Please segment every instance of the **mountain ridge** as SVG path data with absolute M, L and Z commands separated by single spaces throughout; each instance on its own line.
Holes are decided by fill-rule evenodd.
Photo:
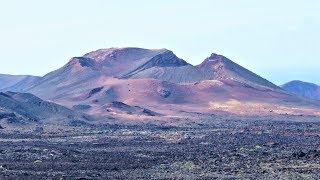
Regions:
M 90 115 L 107 116 L 111 113 L 107 110 L 110 103 L 115 102 L 126 104 L 126 108 L 114 109 L 114 113 L 121 114 L 126 117 L 131 113 L 143 116 L 149 114 L 142 111 L 157 112 L 153 114 L 161 114 L 172 113 L 173 109 L 169 111 L 168 107 L 174 107 L 175 114 L 187 108 L 191 111 L 208 113 L 217 112 L 242 113 L 245 109 L 249 109 L 255 113 L 272 113 L 276 109 L 280 108 L 277 113 L 293 112 L 292 107 L 300 107 L 304 106 L 313 108 L 320 107 L 320 102 L 302 98 L 286 92 L 274 84 L 234 62 L 224 56 L 213 53 L 199 65 L 193 66 L 177 56 L 171 50 L 163 49 L 121 48 L 112 48 L 108 49 L 102 49 L 90 52 L 80 57 L 73 57 L 62 67 L 45 75 L 38 81 L 24 91 L 35 95 L 43 99 L 48 100 Z
M 205 80 L 211 80 L 232 79 L 246 83 L 253 81 L 250 85 L 259 84 L 257 85 L 278 89 L 278 87 L 272 83 L 264 79 L 221 55 L 213 54 L 202 62 L 200 65 L 194 66 L 176 56 L 172 51 L 165 49 L 154 49 L 130 48 L 110 48 L 108 49 L 101 49 L 90 52 L 81 57 L 74 57 L 63 67 L 44 76 L 44 79 L 49 75 L 58 71 L 59 74 L 70 73 L 69 75 L 82 76 L 84 75 L 80 72 L 86 71 L 87 75 L 105 76 L 123 79 L 131 79 L 152 78 L 177 83 L 190 83 Z M 205 64 L 214 57 L 219 57 L 224 61 L 219 61 L 225 69 L 217 69 L 206 67 Z M 222 77 L 222 73 L 228 76 L 228 78 Z M 229 73 L 232 71 L 238 71 L 235 73 Z

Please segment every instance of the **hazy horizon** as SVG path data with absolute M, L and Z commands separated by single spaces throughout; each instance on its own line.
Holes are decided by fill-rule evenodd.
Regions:
M 67 2 L 59 0 L 52 2 L 36 0 L 25 2 L 14 0 L 6 2 L 0 2 L 0 21 L 2 25 L 0 32 L 2 55 L 0 74 L 13 74 L 36 75 L 41 76 L 66 64 L 71 57 L 78 56 L 97 49 L 115 47 L 136 47 L 157 49 L 164 48 L 171 50 L 179 57 L 194 65 L 199 64 L 212 53 L 222 54 L 237 63 L 278 85 L 293 80 L 300 80 L 320 84 L 318 72 L 320 53 L 318 49 L 320 42 L 319 32 L 320 28 L 320 2 L 312 1 L 276 1 L 258 2 L 250 0 L 241 1 L 211 1 L 207 0 L 197 1 L 152 1 L 140 0 L 132 2 L 122 0 L 114 1 L 104 1 L 96 0 L 90 1 L 72 0 Z

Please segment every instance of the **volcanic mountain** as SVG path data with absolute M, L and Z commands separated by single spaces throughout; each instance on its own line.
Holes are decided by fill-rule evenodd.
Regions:
M 34 84 L 39 80 L 40 80 L 40 77 L 35 76 L 21 75 L 10 75 L 0 74 L 0 91 L 22 91 L 28 88 Z
M 251 110 L 258 107 L 259 111 L 274 112 L 275 105 L 288 107 L 295 106 L 306 106 L 319 107 L 320 102 L 306 99 L 289 94 L 267 80 L 244 68 L 221 55 L 213 54 L 198 66 L 194 66 L 179 58 L 171 51 L 163 49 L 119 48 L 112 48 L 108 49 L 102 49 L 88 53 L 81 57 L 74 57 L 63 67 L 44 76 L 30 88 L 25 91 L 47 100 L 53 101 L 66 106 L 70 108 L 75 107 L 84 107 L 86 113 L 94 115 L 107 115 L 110 113 L 104 107 L 113 102 L 123 103 L 131 107 L 128 109 L 148 108 L 148 111 L 155 111 L 155 114 L 167 114 L 168 110 L 183 111 L 193 111 L 210 113 L 219 111 L 228 111 L 234 113 L 241 113 L 246 108 Z M 122 110 L 128 112 L 127 107 Z M 137 109 L 131 112 L 139 112 Z M 268 108 L 264 105 L 268 103 Z M 273 107 L 269 107 L 270 103 Z M 285 112 L 281 110 L 279 113 Z
M 320 86 L 316 85 L 316 84 L 300 81 L 292 81 L 280 86 L 287 91 L 297 95 L 312 99 L 316 99 L 320 100 Z
M 265 79 L 248 70 L 237 64 L 225 57 L 214 53 L 203 62 L 200 65 L 196 66 L 200 68 L 202 72 L 204 72 L 208 75 L 209 79 L 222 80 L 231 80 L 244 83 L 246 84 L 263 86 L 264 87 L 269 87 L 273 89 L 278 89 L 280 88 Z
M 137 48 L 112 48 L 108 49 L 103 49 L 91 52 L 81 57 L 72 58 L 65 66 L 44 76 L 36 86 L 30 89 L 30 92 L 34 92 L 44 98 L 37 90 L 47 89 L 49 91 L 43 93 L 48 94 L 51 98 L 61 91 L 71 88 L 75 88 L 86 82 L 86 83 L 91 81 L 95 82 L 102 78 L 131 79 L 142 79 L 149 78 L 176 83 L 189 83 L 198 82 L 204 80 L 233 80 L 249 84 L 278 89 L 277 86 L 264 79 L 224 57 L 219 55 L 213 54 L 198 66 L 194 66 L 179 58 L 171 51 L 164 49 L 153 50 Z
M 45 101 L 33 95 L 28 93 L 5 92 L 0 92 L 0 123 L 2 127 L 7 126 L 3 124 L 17 124 L 40 123 L 54 123 L 52 124 L 66 123 L 70 124 L 74 121 L 82 121 L 84 122 L 90 120 L 89 116 L 81 114 L 57 104 Z

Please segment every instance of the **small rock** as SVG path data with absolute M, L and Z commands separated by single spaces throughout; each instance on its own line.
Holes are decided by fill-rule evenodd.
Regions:
M 162 97 L 167 98 L 171 95 L 171 92 L 169 90 L 165 89 L 158 89 L 158 92 Z

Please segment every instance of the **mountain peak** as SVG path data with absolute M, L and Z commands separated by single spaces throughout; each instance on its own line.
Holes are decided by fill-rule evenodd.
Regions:
M 168 51 L 167 49 L 147 49 L 132 47 L 126 47 L 122 48 L 115 48 L 99 49 L 95 51 L 90 52 L 84 55 L 83 57 L 89 58 L 93 59 L 97 61 L 102 61 L 110 59 L 119 59 L 124 58 L 129 56 L 133 57 L 147 55 L 160 53 Z
M 208 57 L 199 65 L 198 66 L 198 67 L 203 68 L 212 68 L 212 66 L 218 63 L 224 63 L 231 62 L 233 62 L 224 56 L 219 54 L 213 53 Z
M 212 53 L 208 59 L 215 60 L 219 60 L 228 59 L 224 56 L 219 54 L 213 53 Z
M 67 70 L 61 70 L 64 72 L 70 71 L 73 74 L 78 73 L 82 73 L 80 74 L 91 72 L 89 73 L 98 72 L 104 75 L 119 78 L 128 78 L 138 73 L 147 69 L 152 69 L 162 67 L 179 67 L 189 65 L 187 62 L 179 58 L 171 51 L 167 49 L 147 49 L 131 47 L 127 47 L 125 48 L 115 48 L 101 49 L 94 51 L 88 53 L 81 57 L 75 57 L 71 59 L 66 68 Z
M 256 85 L 273 88 L 274 89 L 280 89 L 277 86 L 256 74 L 243 67 L 227 58 L 225 56 L 214 53 L 213 53 L 207 58 L 199 65 L 197 67 L 211 76 L 212 79 L 221 80 L 230 80 L 252 85 Z

